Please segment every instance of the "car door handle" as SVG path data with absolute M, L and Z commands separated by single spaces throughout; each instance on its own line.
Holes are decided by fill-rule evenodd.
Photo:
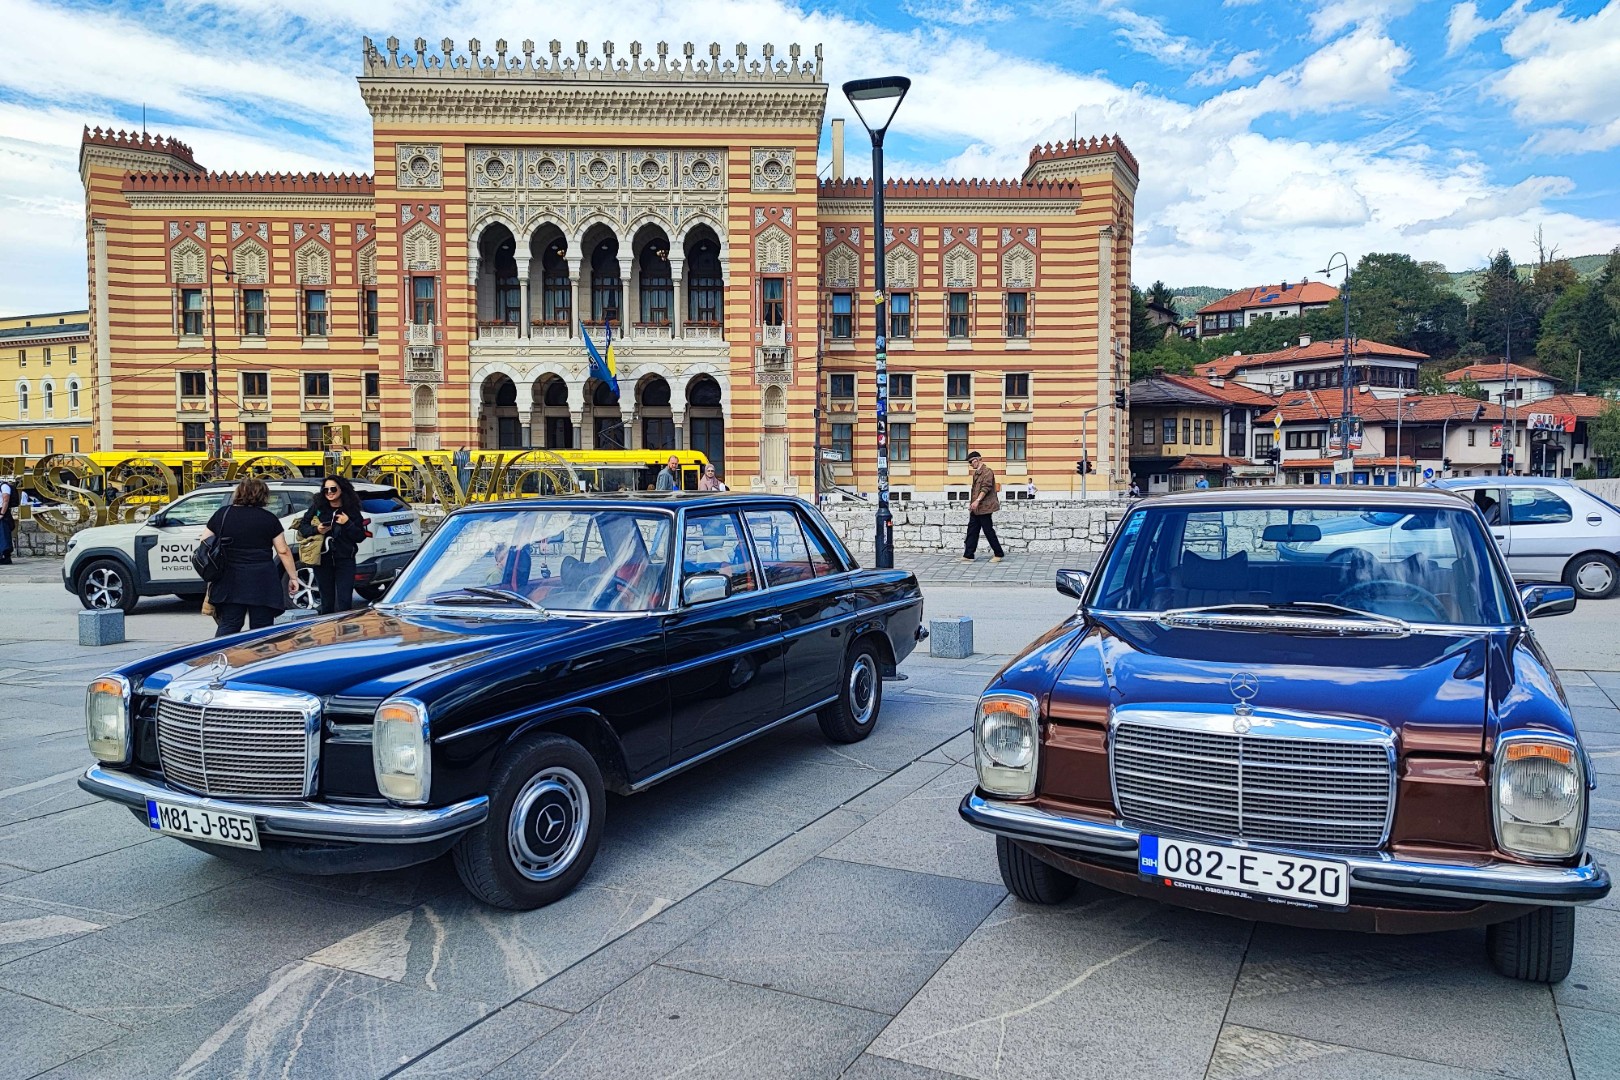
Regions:
M 780 625 L 783 621 L 783 616 L 780 614 L 756 615 L 756 624 L 763 625 Z
M 1602 515 L 1596 514 L 1589 514 L 1586 518 L 1587 523 L 1590 525 L 1597 526 L 1603 524 L 1603 519 Z
M 1503 540 L 1506 538 L 1504 534 L 1492 534 L 1496 540 Z

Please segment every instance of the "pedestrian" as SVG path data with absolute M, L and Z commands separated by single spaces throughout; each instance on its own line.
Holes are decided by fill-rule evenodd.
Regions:
M 343 477 L 328 474 L 298 527 L 298 535 L 305 538 L 321 537 L 320 557 L 314 568 L 319 590 L 319 614 L 349 611 L 353 606 L 353 593 L 357 549 L 367 536 L 359 498 L 351 482 Z
M 680 462 L 677 455 L 671 454 L 668 459 L 666 468 L 659 471 L 656 484 L 656 491 L 676 491 L 681 490 L 681 477 Z
M 1128 491 L 1128 497 L 1131 499 L 1138 499 L 1142 497 L 1142 490 L 1137 480 L 1133 476 Z
M 1203 490 L 1208 489 L 1210 486 L 1209 482 L 1206 476 L 1200 474 L 1197 479 L 1194 485 L 1196 489 Z
M 0 565 L 10 565 L 13 561 L 14 535 L 16 530 L 15 517 L 15 510 L 18 500 L 18 490 L 14 477 L 0 477 Z
M 977 451 L 968 454 L 968 462 L 972 477 L 969 501 L 969 518 L 963 560 L 974 561 L 981 531 L 992 550 L 992 562 L 1001 562 L 1005 556 L 994 528 L 992 517 L 999 509 L 996 478 L 992 469 L 985 463 Z
M 222 539 L 224 551 L 223 574 L 208 587 L 208 599 L 214 606 L 217 623 L 216 638 L 240 633 L 245 620 L 252 630 L 271 626 L 278 614 L 286 609 L 288 599 L 297 589 L 296 571 L 280 520 L 266 507 L 270 491 L 262 479 L 249 475 L 238 483 L 230 505 L 221 508 L 209 519 L 198 542 L 214 535 Z
M 700 490 L 707 491 L 728 491 L 727 486 L 718 478 L 715 468 L 712 464 L 706 464 L 699 485 Z
M 1031 480 L 1027 483 L 1026 496 L 1029 500 L 1034 500 L 1037 495 L 1037 487 L 1034 481 Z

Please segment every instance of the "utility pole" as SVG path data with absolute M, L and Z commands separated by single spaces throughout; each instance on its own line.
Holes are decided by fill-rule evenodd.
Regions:
M 1353 450 L 1351 446 L 1352 406 L 1352 381 L 1350 323 L 1351 269 L 1347 255 L 1339 251 L 1330 260 L 1328 266 L 1321 271 L 1325 276 L 1334 269 L 1336 263 L 1342 260 L 1344 273 L 1341 301 L 1344 313 L 1343 354 L 1341 378 L 1342 388 L 1342 408 L 1340 420 L 1340 457 L 1347 460 L 1353 459 Z M 1351 474 L 1348 468 L 1342 474 L 1344 483 L 1348 485 L 1351 481 Z
M 211 457 L 219 457 L 224 453 L 221 438 L 221 426 L 218 367 L 217 320 L 217 306 L 215 301 L 214 272 L 216 262 L 227 264 L 224 271 L 227 283 L 231 282 L 234 276 L 224 255 L 216 254 L 209 261 L 208 281 L 209 285 L 209 317 L 211 346 L 210 387 L 212 398 L 212 448 Z

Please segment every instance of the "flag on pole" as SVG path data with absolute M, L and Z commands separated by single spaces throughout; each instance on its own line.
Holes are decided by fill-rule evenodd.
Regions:
M 583 322 L 580 323 L 586 348 L 590 357 L 590 373 L 609 387 L 616 398 L 620 394 L 616 371 L 616 360 L 613 347 L 610 322 L 605 324 L 606 331 L 605 356 L 597 350 Z

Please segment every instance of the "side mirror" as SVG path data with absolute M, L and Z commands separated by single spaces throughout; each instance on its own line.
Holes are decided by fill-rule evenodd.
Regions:
M 1059 569 L 1056 573 L 1056 589 L 1061 594 L 1079 600 L 1084 592 L 1090 577 L 1090 571 L 1075 569 Z
M 166 527 L 167 521 L 165 517 L 162 513 L 150 514 L 146 519 L 144 523 L 156 528 L 162 528 Z
M 721 573 L 706 572 L 693 575 L 687 578 L 682 587 L 682 603 L 688 606 L 708 603 L 728 598 L 730 591 L 730 579 Z
M 1575 611 L 1577 602 L 1575 591 L 1571 586 L 1551 584 L 1521 584 L 1517 588 L 1528 619 L 1568 614 Z

